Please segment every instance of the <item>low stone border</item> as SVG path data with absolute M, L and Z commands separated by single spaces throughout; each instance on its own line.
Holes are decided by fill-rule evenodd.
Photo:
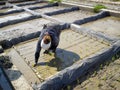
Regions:
M 49 16 L 56 15 L 64 13 L 66 13 L 79 10 L 79 7 L 75 6 L 73 7 L 72 7 L 60 10 L 47 13 L 44 13 L 44 14 Z
M 120 18 L 120 11 L 111 10 L 105 9 L 101 9 L 101 11 L 109 12 L 111 16 L 114 16 Z
M 0 12 L 0 16 L 11 14 L 15 13 L 19 13 L 24 11 L 24 9 L 20 9 L 18 10 L 14 10 L 1 13 Z
M 106 11 L 103 11 L 95 15 L 85 18 L 78 20 L 77 20 L 72 23 L 80 25 L 86 23 L 94 21 L 105 17 L 110 16 L 110 13 Z
M 11 39 L 12 40 L 7 40 L 1 41 L 1 44 L 4 49 L 6 49 L 10 48 L 14 45 L 18 44 L 18 43 L 22 42 L 35 38 L 39 37 L 40 33 L 40 31 L 33 33 L 23 36 Z
M 32 15 L 34 16 L 29 16 L 22 18 L 14 20 L 9 20 L 5 22 L 1 23 L 0 24 L 0 28 L 4 27 L 5 26 L 14 24 L 22 22 L 29 20 L 36 19 L 37 18 L 41 18 L 40 14 L 39 16 L 37 15 Z

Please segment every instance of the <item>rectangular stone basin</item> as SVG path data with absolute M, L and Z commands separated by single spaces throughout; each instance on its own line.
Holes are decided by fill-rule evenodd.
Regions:
M 56 56 L 55 58 L 53 54 L 48 55 L 44 54 L 43 55 L 43 50 L 41 51 L 40 56 L 38 63 L 38 66 L 34 67 L 33 68 L 34 60 L 34 55 L 36 47 L 36 42 L 37 44 L 38 39 L 31 40 L 26 42 L 24 42 L 15 46 L 14 47 L 14 48 L 16 51 L 23 59 L 34 72 L 38 77 L 40 79 L 45 80 L 51 77 L 67 67 L 68 67 L 80 60 L 82 60 L 94 54 L 95 54 L 101 50 L 102 50 L 109 47 L 109 45 L 107 44 L 102 43 L 104 42 L 99 42 L 99 41 L 93 38 L 88 37 L 81 34 L 75 32 L 71 30 L 66 30 L 64 31 L 63 31 L 60 38 L 60 42 L 56 52 L 57 52 Z
M 104 33 L 110 35 L 112 38 L 112 36 L 119 37 L 120 39 L 120 18 L 109 16 L 111 17 L 102 18 L 104 19 L 99 19 L 99 20 L 84 24 L 82 26 L 93 30 L 98 31 L 102 33 Z
M 35 3 L 37 4 L 27 5 L 21 6 L 19 7 L 28 8 L 33 7 L 37 7 L 40 6 L 38 7 L 46 5 L 49 3 Z
M 79 11 L 75 11 L 67 13 L 57 15 L 51 16 L 65 22 L 72 23 L 73 21 L 82 19 L 90 16 L 94 14 L 94 13 L 86 11 L 80 10 Z M 68 18 L 69 18 L 69 19 L 68 20 Z
M 24 18 L 30 16 L 31 16 L 31 14 L 23 12 L 24 13 L 19 13 L 15 14 L 11 15 L 13 14 L 9 15 L 5 16 L 7 15 L 3 16 L 0 16 L 0 23 L 7 22 L 7 21 L 19 19 Z
M 41 18 L 36 19 L 32 20 L 31 20 L 16 24 L 7 26 L 2 28 L 0 28 L 0 41 L 4 40 L 8 39 L 6 40 L 10 39 L 22 36 L 28 34 L 36 32 L 42 30 L 44 24 L 47 24 L 51 22 L 51 21 Z
M 53 6 L 55 7 L 51 7 L 39 9 L 33 10 L 40 13 L 46 13 L 56 11 L 67 8 L 68 8 L 70 7 L 60 6 Z

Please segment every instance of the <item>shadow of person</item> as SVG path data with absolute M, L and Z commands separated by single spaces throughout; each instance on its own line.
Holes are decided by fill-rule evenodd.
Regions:
M 10 79 L 12 81 L 16 80 L 21 77 L 22 73 L 20 71 L 16 70 L 7 69 L 6 72 Z
M 47 65 L 51 67 L 56 67 L 58 71 L 59 71 L 65 68 L 70 66 L 75 62 L 79 60 L 80 60 L 80 56 L 77 54 L 73 52 L 61 49 L 57 48 L 55 58 L 53 58 L 47 62 L 40 62 L 39 65 L 43 65 L 41 66 Z

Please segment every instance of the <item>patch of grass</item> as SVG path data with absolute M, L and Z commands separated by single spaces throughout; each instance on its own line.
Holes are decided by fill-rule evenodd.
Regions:
M 48 0 L 49 3 L 54 3 L 58 2 L 58 3 L 63 1 L 61 0 Z
M 67 87 L 67 90 L 70 90 L 71 88 L 71 86 L 69 84 Z
M 100 12 L 101 9 L 106 9 L 107 7 L 103 5 L 99 4 L 95 6 L 94 7 L 94 12 L 96 13 Z
M 111 0 L 114 1 L 120 1 L 120 0 Z

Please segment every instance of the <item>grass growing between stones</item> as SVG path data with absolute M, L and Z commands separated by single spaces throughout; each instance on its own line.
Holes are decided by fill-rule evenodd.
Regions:
M 101 4 L 97 4 L 99 5 L 94 6 L 94 12 L 96 13 L 100 12 L 101 9 L 106 9 L 107 7 Z
M 61 0 L 48 0 L 49 3 L 56 3 L 57 2 L 58 3 L 63 1 Z

